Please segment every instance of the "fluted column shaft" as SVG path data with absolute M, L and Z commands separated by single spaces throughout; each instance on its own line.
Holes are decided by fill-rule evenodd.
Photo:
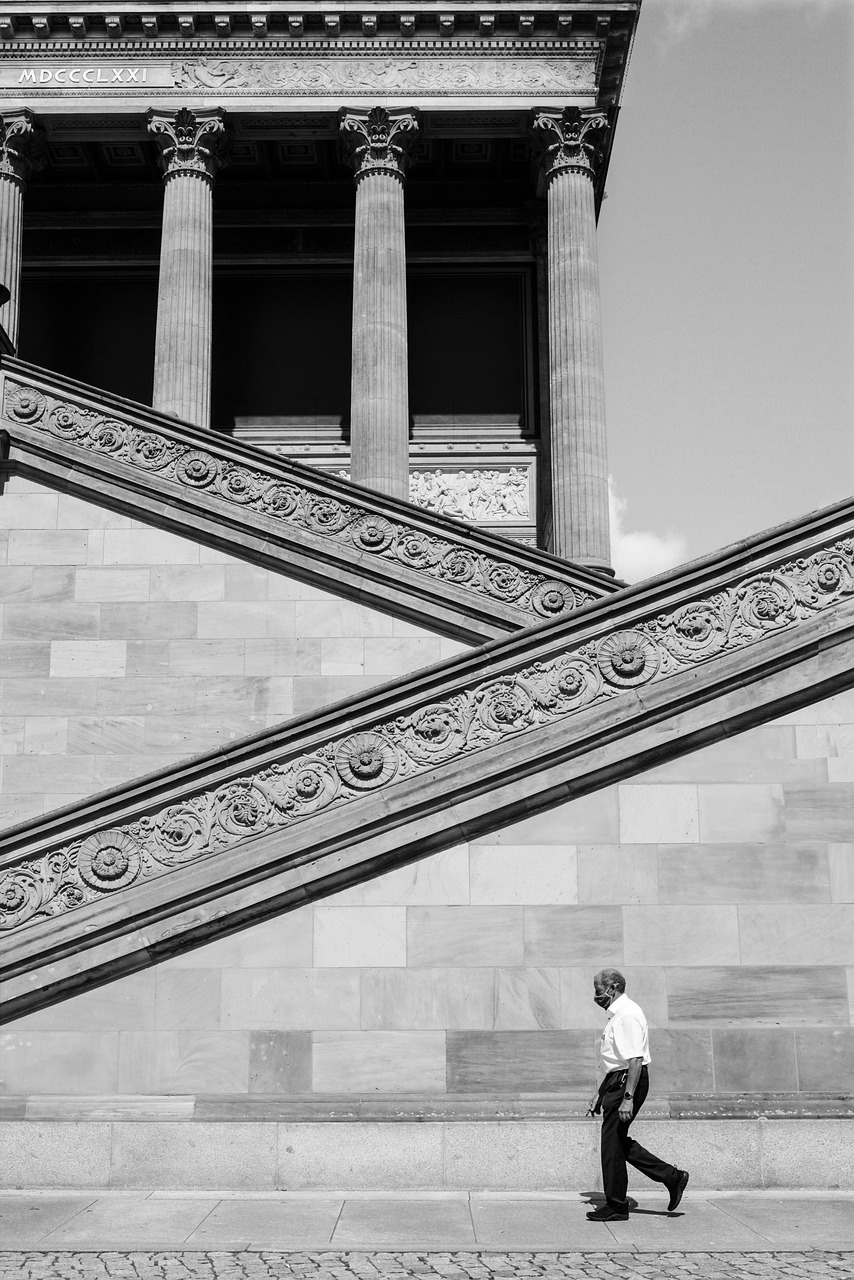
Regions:
M 34 130 L 32 112 L 24 109 L 7 113 L 0 119 L 0 282 L 10 290 L 10 298 L 0 309 L 0 323 L 16 348 L 19 329 L 22 244 L 23 203 L 27 180 L 36 159 L 38 137 Z
M 354 481 L 400 498 L 409 497 L 409 425 L 404 194 L 404 143 L 414 136 L 418 121 L 415 112 L 388 112 L 378 108 L 368 114 L 341 112 L 341 129 L 353 149 L 356 172 L 356 190 L 351 384 L 351 475 Z
M 584 116 L 574 108 L 559 114 L 537 113 L 533 128 L 548 141 L 544 153 L 547 182 L 550 393 L 550 455 L 553 551 L 562 557 L 596 568 L 610 568 L 607 446 L 595 207 L 593 182 L 596 149 L 590 137 L 606 124 L 602 116 Z
M 212 319 L 212 241 L 213 223 L 212 194 L 214 175 L 220 163 L 224 123 L 221 111 L 192 113 L 183 109 L 172 116 L 149 112 L 149 128 L 161 144 L 165 183 L 155 345 L 153 408 L 200 426 L 210 426 Z

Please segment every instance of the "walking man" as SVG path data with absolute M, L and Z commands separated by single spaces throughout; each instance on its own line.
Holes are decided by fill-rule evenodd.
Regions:
M 654 1181 L 664 1183 L 670 1194 L 668 1209 L 671 1213 L 679 1206 L 690 1175 L 662 1160 L 645 1149 L 630 1136 L 629 1128 L 643 1104 L 649 1089 L 648 1066 L 650 1062 L 648 1024 L 642 1009 L 625 994 L 626 980 L 616 969 L 604 969 L 594 977 L 594 1002 L 608 1012 L 608 1020 L 600 1044 L 601 1063 L 605 1073 L 598 1090 L 591 1100 L 588 1115 L 602 1114 L 601 1141 L 601 1164 L 606 1203 L 599 1208 L 586 1214 L 593 1221 L 627 1220 L 630 1204 L 627 1195 L 627 1162 Z

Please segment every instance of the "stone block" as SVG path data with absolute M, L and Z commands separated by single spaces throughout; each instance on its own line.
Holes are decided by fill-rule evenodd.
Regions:
M 121 513 L 76 497 L 70 494 L 63 493 L 58 495 L 58 524 L 60 528 L 79 529 L 129 529 L 133 526 L 131 518 Z
M 828 856 L 831 894 L 831 901 L 839 903 L 854 903 L 854 843 L 835 843 L 828 846 L 827 852 Z
M 719 1092 L 795 1091 L 798 1087 L 798 1082 L 795 1052 L 795 1032 L 790 1029 L 729 1029 L 715 1028 L 712 1032 L 714 1063 L 715 1089 Z
M 3 1159 L 0 1163 L 0 1177 L 4 1186 L 13 1188 L 22 1187 L 36 1188 L 81 1187 L 102 1188 L 110 1184 L 112 1125 L 105 1123 L 8 1123 L 3 1126 Z
M 165 530 L 146 528 L 127 529 L 109 529 L 105 531 L 103 561 L 107 565 L 135 565 L 142 566 L 198 564 L 200 560 L 198 543 Z
M 161 1190 L 176 1189 L 272 1190 L 276 1188 L 276 1126 L 272 1123 L 213 1123 L 198 1122 L 189 1124 L 157 1123 L 115 1125 L 110 1185 L 114 1187 L 157 1187 Z
M 293 681 L 290 677 L 234 676 L 200 676 L 195 679 L 195 709 L 200 714 L 216 715 L 226 713 L 265 715 L 275 706 L 290 707 L 292 700 Z
M 468 845 L 455 846 L 346 889 L 326 900 L 331 905 L 436 905 L 467 904 L 469 900 L 469 860 Z
M 65 602 L 74 600 L 77 568 L 61 566 L 36 566 L 33 570 L 33 585 L 32 596 L 33 602 Z
M 68 749 L 69 717 L 32 716 L 26 719 L 23 749 L 25 754 L 64 755 Z
M 98 635 L 100 609 L 97 603 L 35 603 L 31 604 L 13 604 L 4 606 L 3 640 L 26 640 L 41 643 L 58 640 L 83 641 L 95 641 Z
M 225 599 L 229 601 L 266 601 L 268 597 L 268 586 L 271 576 L 269 571 L 259 566 L 240 562 L 225 564 Z
M 494 1022 L 483 1024 L 498 1030 L 559 1030 L 563 1025 L 561 1018 L 561 971 L 557 968 L 528 968 L 499 968 L 495 975 L 495 1003 Z
M 154 1028 L 155 991 L 155 972 L 152 970 L 120 978 L 102 987 L 73 996 L 59 1003 L 17 1019 L 8 1025 L 14 1031 L 32 1030 L 74 1032 L 109 1032 Z M 108 1043 L 112 1051 L 112 1039 Z
M 54 640 L 50 647 L 50 677 L 75 678 L 121 677 L 125 675 L 126 665 L 126 646 L 124 641 L 85 641 Z
M 0 1033 L 0 1062 L 2 1066 L 2 1087 L 4 1092 L 15 1094 L 104 1094 L 118 1092 L 118 1033 L 113 1031 L 41 1031 L 25 1030 Z
M 368 637 L 364 643 L 364 674 L 385 680 L 405 675 L 441 661 L 441 643 L 438 636 L 421 638 L 376 638 Z
M 810 905 L 749 905 L 739 908 L 739 933 L 742 965 L 854 965 L 854 907 L 844 904 Z
M 41 815 L 45 811 L 44 796 L 39 793 L 18 793 L 4 792 L 0 823 L 5 828 Z
M 658 867 L 656 847 L 647 845 L 583 845 L 578 850 L 577 862 L 578 874 L 578 901 L 583 904 L 611 904 L 618 905 L 649 904 L 658 902 Z
M 508 824 L 472 843 L 472 849 L 479 843 L 490 845 L 504 844 L 519 845 L 528 843 L 538 845 L 550 844 L 577 845 L 584 843 L 618 843 L 620 839 L 619 828 L 618 787 L 612 786 L 579 798 L 518 822 Z
M 166 1030 L 215 1029 L 220 1026 L 220 971 L 200 969 L 158 969 L 156 975 L 156 999 L 155 1028 Z
M 208 751 L 218 745 L 236 741 L 265 727 L 263 718 L 259 716 L 232 714 L 230 715 L 151 715 L 147 717 L 145 728 L 145 748 L 147 754 L 173 755 L 181 757 Z
M 123 1195 L 118 1205 L 113 1197 L 99 1198 L 51 1233 L 50 1249 L 81 1250 L 91 1249 L 93 1244 L 133 1250 L 162 1247 L 163 1242 L 172 1239 L 184 1241 L 209 1216 L 211 1208 L 209 1198 L 194 1199 L 182 1194 L 180 1198 L 156 1199 L 143 1194 L 135 1198 Z
M 294 715 L 305 715 L 323 708 L 343 699 L 359 694 L 376 685 L 377 681 L 371 677 L 361 676 L 300 676 L 294 679 Z
M 618 843 L 627 844 L 671 843 L 697 840 L 698 834 L 697 787 L 686 784 L 632 784 L 619 786 L 620 831 Z
M 360 676 L 365 674 L 365 642 L 363 638 L 322 638 L 320 642 L 320 673 L 324 676 Z
M 249 1093 L 280 1095 L 285 1094 L 306 1094 L 311 1091 L 312 1079 L 312 1055 L 311 1036 L 308 1031 L 253 1031 L 250 1038 Z
M 103 679 L 91 682 L 96 694 L 91 705 L 80 709 L 81 713 L 94 712 L 101 716 L 129 716 L 167 713 L 176 715 L 192 713 L 194 706 L 194 688 L 191 681 L 175 678 L 152 677 Z M 67 680 L 66 684 L 82 683 Z M 58 682 L 50 681 L 51 687 Z
M 93 529 L 88 532 L 87 539 L 87 549 L 86 564 L 91 567 L 96 566 L 103 566 L 104 562 L 104 548 L 105 534 L 104 530 L 97 529 Z
M 32 1248 L 45 1236 L 77 1215 L 93 1202 L 93 1197 L 84 1193 L 71 1194 L 54 1192 L 48 1195 L 33 1193 L 6 1195 L 2 1201 L 3 1219 L 3 1245 L 6 1250 Z
M 147 567 L 129 568 L 81 568 L 76 571 L 74 593 L 75 599 L 80 602 L 145 602 L 149 601 L 151 571 Z
M 200 639 L 217 639 L 280 636 L 290 637 L 294 635 L 294 605 L 290 602 L 244 601 L 231 601 L 217 602 L 199 601 L 198 606 L 198 635 Z
M 808 704 L 777 719 L 776 723 L 782 724 L 805 725 L 854 724 L 854 690 L 845 690 L 818 702 Z
M 346 600 L 328 597 L 324 600 L 312 600 L 300 599 L 295 602 L 295 635 L 302 637 L 372 637 L 393 635 L 393 623 L 392 618 L 373 609 Z
M 84 794 L 92 792 L 93 764 L 91 758 L 48 755 L 22 755 L 4 758 L 3 767 L 3 785 L 11 792 L 20 794 L 30 792 L 50 793 L 66 796 L 70 794 Z
M 41 643 L 33 641 L 13 641 L 0 643 L 0 678 L 35 678 L 48 676 L 50 671 L 50 655 L 51 647 L 49 642 Z
M 834 784 L 854 783 L 854 757 L 829 758 L 825 763 L 827 772 L 827 782 Z
M 313 1088 L 318 1093 L 384 1093 L 443 1092 L 446 1084 L 445 1033 L 438 1031 L 316 1031 L 313 1036 Z M 452 1035 L 475 1034 L 456 1032 Z
M 531 1031 L 448 1031 L 447 1036 L 447 1092 L 484 1094 L 505 1093 L 560 1093 L 592 1090 L 596 1076 L 596 1035 L 586 1030 Z
M 850 1140 L 850 1119 L 828 1119 L 812 1122 L 777 1120 L 760 1126 L 763 1184 L 767 1187 L 786 1187 L 854 1189 L 854 1147 Z
M 658 906 L 630 906 L 623 909 L 625 960 L 627 964 L 649 966 L 695 966 L 739 963 L 739 930 L 737 908 L 733 906 L 686 907 Z
M 165 678 L 169 676 L 170 646 L 168 641 L 137 641 L 131 640 L 126 642 L 126 677 L 134 678 L 158 676 Z
M 57 529 L 58 494 L 43 493 L 41 494 L 4 494 L 2 504 L 2 521 L 7 530 L 46 530 Z
M 467 967 L 500 965 L 513 966 L 523 963 L 523 925 L 522 908 L 514 907 L 429 906 L 407 908 L 406 960 L 410 966 L 443 967 Z
M 174 640 L 195 638 L 197 633 L 197 610 L 201 607 L 195 602 L 171 602 L 115 603 L 102 603 L 100 633 L 101 639 L 131 639 Z
M 405 965 L 407 960 L 407 935 L 406 908 L 395 906 L 365 907 L 322 907 L 314 908 L 314 965 L 321 967 L 368 967 Z
M 300 639 L 293 637 L 283 637 L 273 638 L 248 638 L 245 643 L 245 675 L 250 676 L 269 676 L 320 675 L 321 665 L 322 641 L 313 639 Z
M 854 782 L 848 783 L 835 783 L 803 789 L 785 788 L 785 812 L 789 839 L 822 840 L 832 842 L 844 842 L 850 840 L 854 827 Z
M 205 968 L 260 968 L 311 967 L 312 961 L 313 915 L 311 908 L 304 907 L 249 927 L 213 942 L 209 942 L 174 959 L 162 962 L 159 969 L 196 967 Z
M 143 716 L 106 716 L 98 717 L 81 716 L 71 719 L 68 729 L 68 753 L 74 755 L 97 755 L 102 754 L 133 755 L 144 751 L 144 732 L 145 724 Z
M 566 1028 L 585 1028 L 596 1029 L 601 1032 L 604 1022 L 603 1012 L 592 1002 L 594 968 L 560 968 L 561 1006 L 561 1025 Z
M 574 846 L 543 845 L 479 845 L 472 846 L 470 857 L 470 892 L 472 904 L 496 905 L 547 904 L 573 904 L 577 902 L 577 882 L 576 851 Z
M 6 603 L 13 602 L 29 602 L 32 597 L 33 569 L 31 566 L 8 566 L 2 565 L 0 569 L 0 602 Z
M 24 751 L 26 720 L 24 716 L 14 717 L 5 716 L 0 718 L 0 755 L 13 755 Z
M 700 839 L 704 842 L 749 841 L 765 842 L 785 839 L 787 829 L 782 786 L 771 784 L 756 785 L 748 784 L 714 785 L 699 785 L 698 792 L 700 827 Z
M 263 1029 L 268 1030 L 355 1029 L 359 1028 L 359 973 L 353 970 L 335 968 L 322 970 L 288 968 L 284 969 L 235 969 L 222 971 L 222 1027 L 229 1029 Z
M 330 592 L 309 583 L 300 581 L 280 572 L 270 574 L 268 584 L 268 598 L 280 600 L 298 600 L 329 601 L 333 599 Z
M 368 969 L 361 973 L 361 1026 L 368 1030 L 443 1030 L 447 1028 L 492 1028 L 495 1002 L 495 975 L 493 969 L 409 969 Z
M 650 1028 L 651 1079 L 654 1092 L 713 1093 L 715 1088 L 711 1032 L 706 1029 L 686 1029 Z
M 152 1094 L 220 1093 L 246 1093 L 248 1088 L 249 1046 L 248 1031 L 201 1031 L 185 1031 L 119 1032 L 119 1080 L 117 1092 Z
M 40 565 L 85 565 L 87 561 L 89 534 L 84 530 L 29 531 L 12 529 L 8 536 L 7 563 L 12 566 L 19 565 L 33 566 Z
M 762 1148 L 760 1134 L 764 1128 L 774 1128 L 780 1122 L 774 1121 L 766 1126 L 759 1121 L 677 1120 L 640 1119 L 632 1126 L 632 1133 L 641 1144 L 664 1159 L 690 1171 L 692 1189 L 741 1188 L 751 1189 L 763 1186 Z M 644 1179 L 643 1188 L 649 1186 Z
M 697 968 L 667 970 L 668 1009 L 671 1022 L 788 1025 L 843 1024 L 848 1022 L 847 990 L 844 970 L 840 967 L 757 967 L 734 966 L 707 969 Z
M 639 774 L 638 781 L 647 782 L 756 783 L 780 781 L 796 763 L 795 730 L 790 725 L 770 724 L 728 737 Z
M 174 763 L 176 755 L 153 756 L 138 753 L 130 756 L 110 755 L 94 756 L 93 761 L 93 778 L 92 787 L 95 792 L 109 789 L 126 783 Z
M 445 1147 L 445 1182 L 448 1187 L 475 1190 L 482 1187 L 520 1191 L 553 1190 L 587 1190 L 599 1187 L 601 1180 L 598 1145 L 599 1125 L 591 1121 L 574 1123 L 458 1123 L 446 1126 Z
M 440 638 L 440 656 L 442 661 L 466 653 L 470 652 L 474 646 L 469 644 L 446 637 Z M 395 628 L 398 625 L 396 621 Z M 396 629 L 395 634 L 398 634 Z
M 214 675 L 240 676 L 244 675 L 244 646 L 241 639 L 215 639 L 177 640 L 170 643 L 169 675 L 201 677 Z
M 442 1250 L 445 1254 L 452 1250 L 475 1248 L 476 1242 L 471 1213 L 464 1198 L 443 1196 L 439 1198 L 394 1200 L 354 1198 L 345 1201 L 341 1215 L 334 1227 L 334 1248 L 339 1249 L 359 1248 L 367 1238 L 373 1249 L 380 1251 L 380 1258 L 386 1250 L 404 1251 L 411 1257 L 410 1251 Z
M 150 600 L 155 601 L 216 601 L 225 599 L 225 582 L 226 566 L 219 564 L 175 564 L 165 565 L 153 564 L 150 570 Z
M 843 724 L 798 726 L 795 730 L 797 742 L 797 754 L 801 759 L 822 758 L 830 758 L 854 755 L 854 723 Z
M 623 935 L 621 911 L 618 907 L 600 906 L 538 906 L 524 908 L 524 963 L 532 965 L 570 967 L 582 964 L 590 966 L 591 976 L 600 967 L 621 963 L 623 956 Z
M 848 1026 L 836 1028 L 819 1028 L 795 1031 L 795 1036 L 799 1089 L 806 1091 L 829 1092 L 851 1094 L 854 1090 L 854 1028 Z
M 766 845 L 753 843 L 680 845 L 660 849 L 658 859 L 660 900 L 664 904 L 735 904 L 761 902 L 828 902 L 830 894 L 827 848 L 817 841 Z
M 439 1124 L 401 1123 L 328 1123 L 279 1124 L 278 1186 L 306 1190 L 331 1188 L 409 1190 L 441 1187 L 443 1178 L 443 1126 Z

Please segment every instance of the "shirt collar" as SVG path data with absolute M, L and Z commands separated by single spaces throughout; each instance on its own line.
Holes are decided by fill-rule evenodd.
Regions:
M 614 1012 L 618 1012 L 622 1002 L 628 1002 L 628 998 L 625 992 L 623 992 L 612 1002 L 607 1011 L 609 1017 L 613 1016 Z

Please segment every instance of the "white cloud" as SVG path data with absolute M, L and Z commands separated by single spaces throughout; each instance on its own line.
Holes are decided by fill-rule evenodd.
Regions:
M 655 575 L 684 562 L 687 556 L 687 541 L 683 536 L 670 531 L 663 535 L 650 530 L 630 531 L 625 529 L 624 524 L 628 503 L 617 495 L 614 489 L 613 480 L 609 476 L 609 505 L 611 548 L 611 561 L 617 576 L 629 582 L 636 582 Z

